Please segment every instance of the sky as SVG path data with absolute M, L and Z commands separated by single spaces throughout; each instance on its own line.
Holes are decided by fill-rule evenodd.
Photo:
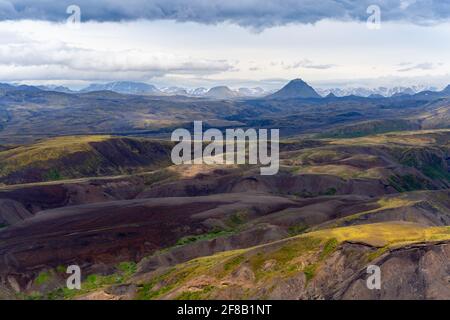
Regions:
M 88 1 L 84 0 L 58 1 L 0 0 L 0 82 L 65 85 L 77 89 L 93 82 L 105 82 L 123 80 L 147 82 L 158 86 L 207 87 L 227 85 L 233 88 L 258 86 L 275 90 L 291 79 L 300 78 L 317 87 L 387 87 L 421 85 L 442 88 L 450 83 L 450 1 L 420 0 L 362 0 L 358 1 L 342 0 L 226 0 L 130 0 L 126 1 L 106 0 Z

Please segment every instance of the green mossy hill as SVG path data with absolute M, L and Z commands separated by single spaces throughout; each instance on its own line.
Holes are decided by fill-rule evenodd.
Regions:
M 22 146 L 0 152 L 0 182 L 7 184 L 14 184 L 49 181 L 94 176 L 116 175 L 161 168 L 170 164 L 170 154 L 171 144 L 163 141 L 146 139 L 105 136 L 66 136 L 42 140 L 30 145 Z
M 308 233 L 272 243 L 251 248 L 224 252 L 213 255 L 192 260 L 167 269 L 138 284 L 137 299 L 212 299 L 223 296 L 224 292 L 231 287 L 235 287 L 233 298 L 244 299 L 250 297 L 257 297 L 265 290 L 275 286 L 277 282 L 303 273 L 308 282 L 312 280 L 320 269 L 327 258 L 337 250 L 342 243 L 350 241 L 373 246 L 373 250 L 367 254 L 365 261 L 369 262 L 392 248 L 420 242 L 450 240 L 450 227 L 424 227 L 416 224 L 395 222 L 393 223 L 380 223 L 322 230 Z

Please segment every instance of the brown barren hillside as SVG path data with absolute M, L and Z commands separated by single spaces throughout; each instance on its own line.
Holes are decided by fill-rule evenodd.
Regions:
M 39 155 L 40 163 L 66 163 L 60 159 L 72 159 L 72 166 L 64 169 L 78 179 L 12 185 L 0 188 L 0 253 L 4 258 L 0 263 L 0 296 L 18 298 L 61 299 L 253 299 L 344 299 L 353 298 L 387 299 L 392 297 L 437 299 L 450 297 L 446 288 L 450 215 L 448 129 L 383 134 L 349 139 L 291 139 L 281 142 L 281 170 L 276 176 L 260 176 L 258 166 L 212 165 L 194 165 L 172 166 L 166 161 L 171 144 L 154 140 L 101 136 L 56 138 L 2 152 L 21 161 L 15 170 L 19 173 L 36 164 L 22 155 L 31 154 Z M 80 171 L 68 171 L 77 168 L 76 154 L 99 157 L 114 176 L 80 178 Z M 367 290 L 364 284 L 367 265 L 375 263 L 380 266 L 389 289 L 376 293 Z M 64 265 L 79 264 L 84 272 L 82 290 L 75 292 L 64 289 Z M 131 148 L 157 151 L 147 158 L 136 152 L 130 157 Z M 419 270 L 415 267 L 418 260 L 424 266 Z

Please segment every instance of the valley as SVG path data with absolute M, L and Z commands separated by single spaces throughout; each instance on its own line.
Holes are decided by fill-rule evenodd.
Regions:
M 48 306 L 55 304 L 77 304 L 70 315 L 93 316 L 92 300 L 120 301 L 107 308 L 128 318 L 140 305 L 146 315 L 180 319 L 221 318 L 277 318 L 326 313 L 363 316 L 366 311 L 379 318 L 394 314 L 380 302 L 359 312 L 360 300 L 415 300 L 450 300 L 450 0 L 343 1 L 277 0 L 214 0 L 54 1 L 0 0 L 0 302 L 5 300 L 14 315 L 23 310 L 65 317 Z M 413 301 L 409 307 L 402 303 L 392 311 L 430 314 L 431 309 Z M 32 308 L 17 308 L 31 300 Z M 105 307 L 99 307 L 99 315 L 104 316 Z
M 123 94 L 111 91 L 98 91 L 78 93 L 67 93 L 42 90 L 32 87 L 25 90 L 15 89 L 0 91 L 0 145 L 14 145 L 33 142 L 39 139 L 64 135 L 106 135 L 139 136 L 167 138 L 175 128 L 191 128 L 194 120 L 204 122 L 206 127 L 227 128 L 279 128 L 282 136 L 287 137 L 300 134 L 318 134 L 348 136 L 345 131 L 358 136 L 391 131 L 448 128 L 450 96 L 450 90 L 392 97 L 372 98 L 354 96 L 338 97 L 326 97 L 312 96 L 313 89 L 300 79 L 287 84 L 288 90 L 301 92 L 299 96 L 281 90 L 273 95 L 265 98 L 235 98 L 220 99 L 204 97 L 135 95 Z M 304 96 L 303 90 L 309 93 Z
M 280 143 L 280 172 L 273 176 L 260 176 L 258 165 L 172 165 L 170 161 L 171 141 L 145 137 L 98 135 L 46 138 L 19 146 L 7 146 L 1 153 L 0 228 L 0 295 L 4 298 L 48 299 L 353 299 L 361 298 L 388 299 L 397 291 L 406 298 L 448 298 L 447 274 L 450 215 L 450 129 L 434 129 L 370 134 L 287 135 Z M 375 261 L 387 273 L 389 290 L 373 293 L 364 286 L 364 267 Z M 64 288 L 64 265 L 79 264 L 84 273 L 83 289 L 77 293 Z M 396 282 L 399 267 L 407 269 L 419 258 L 427 269 L 405 271 L 403 275 L 412 288 Z M 440 276 L 431 280 L 426 272 Z

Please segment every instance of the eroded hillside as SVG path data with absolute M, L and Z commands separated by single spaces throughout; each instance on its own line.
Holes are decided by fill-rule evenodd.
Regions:
M 87 177 L 127 174 L 141 171 L 161 168 L 170 164 L 170 157 L 171 143 L 153 140 L 133 138 L 123 138 L 99 135 L 101 136 L 68 136 L 46 139 L 29 145 L 14 147 L 0 152 L 0 183 L 9 184 L 18 184 L 69 179 Z
M 301 299 L 394 298 L 448 298 L 448 244 L 450 240 L 449 147 L 449 130 L 394 133 L 347 139 L 291 139 L 281 142 L 281 172 L 274 176 L 260 176 L 257 166 L 192 165 L 169 166 L 167 156 L 168 144 L 152 140 L 103 136 L 59 138 L 2 151 L 4 161 L 11 169 L 11 158 L 16 160 L 14 169 L 21 177 L 28 167 L 48 168 L 57 166 L 77 179 L 5 186 L 0 189 L 0 266 L 1 296 L 17 298 L 162 299 L 185 298 L 229 299 L 259 298 Z M 81 154 L 84 160 L 94 155 L 109 167 L 104 177 L 89 177 L 89 172 L 78 172 L 74 154 Z M 368 263 L 379 265 L 386 276 L 386 289 L 377 292 L 369 291 L 364 285 Z M 65 267 L 70 264 L 79 264 L 83 271 L 83 289 L 77 292 L 64 289 Z M 141 156 L 136 150 L 153 150 L 152 157 Z M 23 156 L 30 153 L 39 155 L 37 163 Z M 72 154 L 64 148 L 75 145 Z

